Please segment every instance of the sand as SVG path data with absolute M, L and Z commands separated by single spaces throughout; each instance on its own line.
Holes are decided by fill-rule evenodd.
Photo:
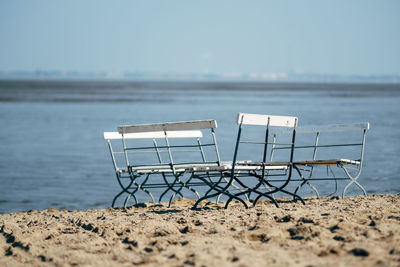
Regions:
M 306 199 L 306 205 L 282 200 L 280 209 L 266 201 L 258 203 L 257 207 L 246 210 L 236 202 L 226 210 L 222 208 L 223 204 L 208 203 L 199 211 L 190 210 L 193 200 L 182 199 L 175 201 L 170 209 L 166 207 L 166 203 L 142 205 L 126 209 L 116 209 L 60 211 L 55 209 L 4 214 L 0 214 L 0 266 L 20 266 L 24 265 L 43 266 L 87 265 L 120 266 L 142 265 L 157 266 L 319 266 L 400 266 L 400 195 L 375 195 L 366 197 L 358 196 L 341 199 L 337 198 Z

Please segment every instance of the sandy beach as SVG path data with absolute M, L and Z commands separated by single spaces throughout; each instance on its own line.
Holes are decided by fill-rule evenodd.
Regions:
M 347 197 L 343 199 L 337 198 L 306 199 L 306 205 L 289 201 L 281 200 L 281 208 L 277 208 L 267 201 L 259 202 L 255 208 L 245 209 L 236 202 L 225 210 L 222 203 L 208 202 L 198 211 L 189 210 L 194 200 L 180 199 L 174 202 L 171 208 L 167 208 L 165 203 L 156 204 L 150 203 L 126 209 L 114 209 L 61 211 L 53 209 L 5 214 L 0 214 L 0 266 L 19 266 L 23 265 L 44 266 L 88 265 L 119 266 L 145 265 L 156 266 L 288 266 L 400 266 L 400 194 L 395 195 L 380 195 Z

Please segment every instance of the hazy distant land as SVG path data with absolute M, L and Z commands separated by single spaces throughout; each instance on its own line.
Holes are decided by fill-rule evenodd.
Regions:
M 263 82 L 267 81 L 296 82 L 322 82 L 326 83 L 337 82 L 376 83 L 400 83 L 400 74 L 355 75 L 326 74 L 301 72 L 255 72 L 251 73 L 233 72 L 214 73 L 210 72 L 196 73 L 146 72 L 87 72 L 54 70 L 50 71 L 37 70 L 35 71 L 0 71 L 0 80 L 7 79 L 62 80 L 72 80 L 76 79 L 83 80 L 123 80 L 146 81 L 246 81 Z

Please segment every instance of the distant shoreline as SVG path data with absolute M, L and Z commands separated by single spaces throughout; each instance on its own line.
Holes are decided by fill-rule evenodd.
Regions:
M 228 93 L 233 92 L 237 93 L 246 92 L 269 92 L 310 93 L 319 92 L 328 96 L 341 97 L 359 97 L 372 96 L 376 97 L 385 96 L 392 97 L 400 94 L 400 84 L 377 84 L 339 83 L 310 83 L 302 82 L 298 83 L 290 82 L 258 82 L 252 81 L 248 82 L 240 81 L 229 82 L 223 81 L 153 81 L 105 80 L 0 80 L 0 103 L 15 102 L 28 102 L 69 103 L 124 103 L 158 101 L 173 101 L 176 94 L 179 95 L 186 92 L 215 92 Z M 144 92 L 152 93 L 154 95 L 163 96 L 156 98 L 146 98 Z
M 74 88 L 86 87 L 90 85 L 92 89 L 100 89 L 113 87 L 114 88 L 125 88 L 128 86 L 134 88 L 140 88 L 144 87 L 149 88 L 156 86 L 161 89 L 186 90 L 259 90 L 331 90 L 348 90 L 350 85 L 351 89 L 368 90 L 400 90 L 400 83 L 386 82 L 325 82 L 317 81 L 313 82 L 305 81 L 229 81 L 183 80 L 153 80 L 105 79 L 24 79 L 6 79 L 0 78 L 0 90 L 11 87 L 22 86 L 26 86 L 30 88 L 46 88 L 51 87 L 52 89 L 63 88 L 67 86 L 74 86 Z M 189 84 L 191 88 L 184 87 Z

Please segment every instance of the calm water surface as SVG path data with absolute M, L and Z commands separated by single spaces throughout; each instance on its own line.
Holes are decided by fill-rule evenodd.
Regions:
M 129 124 L 188 120 L 217 119 L 219 127 L 217 131 L 222 157 L 227 160 L 231 160 L 236 132 L 235 120 L 237 112 L 257 113 L 299 116 L 299 125 L 370 122 L 371 128 L 367 135 L 364 169 L 360 180 L 369 193 L 400 193 L 400 118 L 400 85 L 312 84 L 230 83 L 214 83 L 196 82 L 176 83 L 146 82 L 142 83 L 126 82 L 32 82 L 0 81 L 0 121 L 2 126 L 0 130 L 0 213 L 34 209 L 57 208 L 80 209 L 109 207 L 113 197 L 119 190 L 105 141 L 102 136 L 103 131 L 115 131 L 117 126 Z M 361 194 L 355 187 L 350 189 L 349 194 Z

